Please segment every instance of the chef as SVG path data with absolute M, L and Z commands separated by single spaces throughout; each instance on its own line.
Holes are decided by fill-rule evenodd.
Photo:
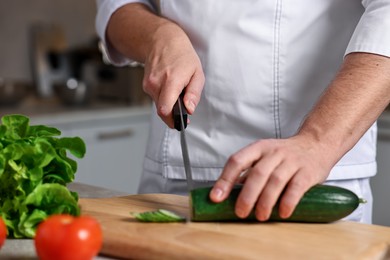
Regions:
M 115 65 L 122 66 L 135 62 L 145 64 L 143 89 L 153 100 L 155 104 L 139 192 L 187 193 L 180 141 L 180 133 L 173 128 L 172 109 L 184 88 L 184 104 L 191 116 L 186 132 L 193 178 L 198 186 L 214 185 L 209 197 L 217 203 L 226 198 L 236 182 L 244 183 L 235 208 L 236 214 L 244 219 L 253 208 L 259 221 L 266 221 L 280 196 L 280 217 L 289 217 L 301 197 L 313 185 L 323 183 L 345 187 L 368 201 L 347 217 L 348 220 L 371 223 L 372 201 L 369 178 L 376 174 L 376 120 L 390 100 L 390 0 L 321 0 L 317 1 L 303 0 L 290 1 L 282 0 L 159 0 L 97 0 L 98 8 L 96 25 L 108 58 Z

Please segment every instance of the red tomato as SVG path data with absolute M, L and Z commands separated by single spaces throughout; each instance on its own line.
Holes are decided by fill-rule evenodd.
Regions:
M 5 224 L 2 218 L 0 216 L 0 248 L 2 247 L 5 241 L 7 234 L 7 229 Z
M 102 245 L 102 231 L 100 225 L 94 218 L 87 216 L 74 217 L 69 215 L 61 214 L 63 215 L 53 215 L 49 217 L 38 226 L 34 240 L 35 242 L 35 247 L 38 257 L 42 260 L 89 260 L 98 254 Z

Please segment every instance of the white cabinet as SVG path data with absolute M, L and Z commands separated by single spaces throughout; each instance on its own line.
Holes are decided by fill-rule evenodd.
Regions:
M 59 114 L 55 116 L 46 116 L 43 118 L 32 118 L 31 124 L 44 124 L 58 127 L 62 132 L 62 136 L 79 136 L 85 141 L 87 150 L 85 157 L 82 159 L 77 159 L 78 165 L 75 181 L 88 184 L 102 187 L 131 194 L 136 193 L 142 170 L 143 161 L 149 129 L 150 108 L 126 108 L 128 109 L 101 111 L 93 111 L 81 113 L 63 114 Z

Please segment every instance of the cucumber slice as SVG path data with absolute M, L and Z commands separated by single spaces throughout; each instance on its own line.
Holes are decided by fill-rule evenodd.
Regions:
M 131 213 L 136 219 L 142 222 L 165 223 L 163 222 L 182 222 L 186 220 L 185 217 L 179 215 L 174 212 L 168 210 L 162 209 L 157 209 L 159 210 L 136 213 Z

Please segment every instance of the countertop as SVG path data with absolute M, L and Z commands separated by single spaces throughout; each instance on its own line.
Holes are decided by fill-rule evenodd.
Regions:
M 130 112 L 134 113 L 146 111 L 149 112 L 151 108 L 151 103 L 146 101 L 142 103 L 132 104 L 124 101 L 103 99 L 97 99 L 85 105 L 64 105 L 57 97 L 41 98 L 35 95 L 30 95 L 18 104 L 11 106 L 0 106 L 0 117 L 9 114 L 22 114 L 31 118 L 37 121 L 36 123 L 44 122 L 48 119 L 52 120 L 56 117 L 56 123 L 62 123 L 68 121 L 84 120 L 86 118 L 92 118 L 107 115 L 114 117 L 117 115 L 122 116 Z
M 38 259 L 35 252 L 34 244 L 32 239 L 7 239 L 4 244 L 0 252 L 0 259 L 5 260 L 29 260 Z M 124 196 L 128 194 L 98 187 L 84 184 L 80 183 L 72 183 L 67 186 L 70 190 L 78 192 L 79 196 L 82 198 L 105 198 L 117 196 Z M 114 258 L 109 258 L 102 256 L 97 256 L 94 260 L 108 260 Z

